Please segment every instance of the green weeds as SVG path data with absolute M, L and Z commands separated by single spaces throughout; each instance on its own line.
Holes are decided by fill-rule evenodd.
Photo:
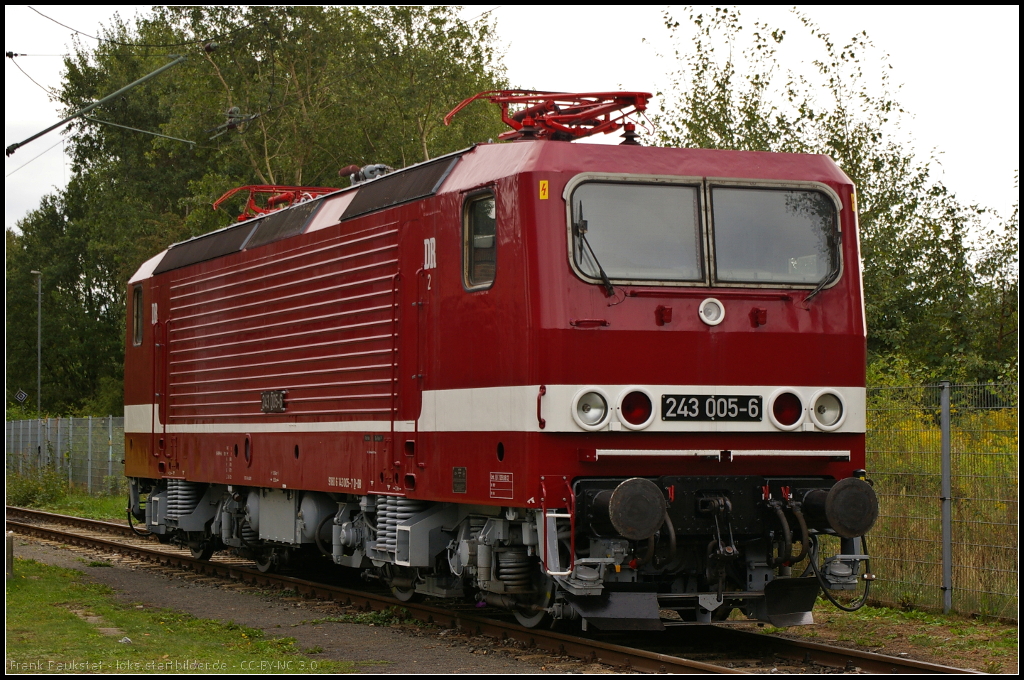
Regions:
M 8 470 L 6 477 L 6 504 L 25 507 L 41 507 L 58 503 L 68 494 L 68 486 L 66 478 L 53 466 L 45 466 L 40 468 L 31 470 L 26 474 L 20 475 Z
M 326 617 L 307 622 L 313 624 L 317 624 L 330 622 L 339 623 L 349 623 L 379 626 L 384 627 L 402 623 L 410 617 L 407 609 L 399 607 L 388 607 L 384 609 L 367 612 L 356 612 L 344 614 L 340 616 Z
M 125 521 L 128 492 L 120 493 L 120 487 L 125 485 L 122 478 L 105 478 L 104 491 L 114 488 L 119 490 L 118 495 L 100 494 L 91 494 L 80 488 L 68 485 L 66 477 L 52 465 L 30 470 L 20 475 L 8 470 L 6 479 L 7 505 L 36 508 L 58 513 L 93 519 L 113 521 Z

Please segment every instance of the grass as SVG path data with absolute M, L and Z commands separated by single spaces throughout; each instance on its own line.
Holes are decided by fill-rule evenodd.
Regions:
M 165 673 L 169 672 L 276 673 L 338 673 L 357 672 L 353 664 L 311 658 L 297 648 L 294 638 L 268 638 L 258 629 L 198 618 L 171 610 L 135 607 L 117 602 L 110 587 L 84 582 L 82 573 L 29 560 L 15 559 L 15 577 L 7 581 L 7 625 L 6 672 L 28 672 Z M 102 628 L 118 629 L 112 634 L 103 634 Z
M 126 516 L 127 492 L 120 494 L 90 494 L 77 486 L 69 486 L 63 474 L 51 467 L 31 470 L 21 475 L 9 470 L 6 477 L 6 502 L 10 505 L 36 508 L 48 511 L 92 519 L 124 522 Z
M 915 610 L 907 611 L 896 608 L 866 606 L 855 612 L 842 612 L 819 598 L 814 611 L 816 626 L 788 628 L 784 634 L 825 642 L 832 640 L 852 642 L 859 646 L 886 654 L 904 650 L 935 657 L 950 665 L 975 668 L 992 672 L 1014 665 L 1018 648 L 1018 626 L 991 620 Z M 766 632 L 773 630 L 769 625 L 761 629 Z
M 52 502 L 44 504 L 40 508 L 57 513 L 92 519 L 124 522 L 126 517 L 127 499 L 126 495 L 121 496 L 91 495 L 80 489 L 75 488 L 68 491 L 65 496 Z

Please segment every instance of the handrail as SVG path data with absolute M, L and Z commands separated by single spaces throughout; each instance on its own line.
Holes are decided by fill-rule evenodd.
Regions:
M 545 574 L 552 576 L 570 576 L 575 568 L 575 498 L 568 481 L 564 476 L 562 479 L 569 494 L 563 498 L 567 505 L 567 513 L 559 513 L 548 510 L 546 506 L 547 492 L 545 476 L 541 476 L 541 505 L 542 521 L 541 534 L 542 548 L 541 561 Z M 569 566 L 567 571 L 551 571 L 548 567 L 549 561 L 547 534 L 547 524 L 549 519 L 568 518 L 570 521 L 570 551 Z M 557 520 L 555 526 L 556 534 L 555 538 L 557 547 Z

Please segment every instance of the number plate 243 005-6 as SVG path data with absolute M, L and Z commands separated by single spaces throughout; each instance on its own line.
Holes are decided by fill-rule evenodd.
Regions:
M 661 395 L 661 419 L 667 421 L 738 421 L 761 422 L 763 413 L 761 396 L 741 395 Z

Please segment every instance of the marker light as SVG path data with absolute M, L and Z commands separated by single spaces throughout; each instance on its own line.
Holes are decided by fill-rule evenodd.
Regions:
M 641 429 L 646 427 L 653 421 L 654 411 L 651 397 L 643 391 L 634 389 L 626 393 L 621 399 L 619 405 L 619 416 L 625 426 L 631 429 Z
M 777 427 L 784 430 L 795 430 L 803 420 L 804 412 L 803 404 L 799 397 L 794 392 L 787 390 L 781 390 L 771 397 L 768 411 L 772 422 Z

